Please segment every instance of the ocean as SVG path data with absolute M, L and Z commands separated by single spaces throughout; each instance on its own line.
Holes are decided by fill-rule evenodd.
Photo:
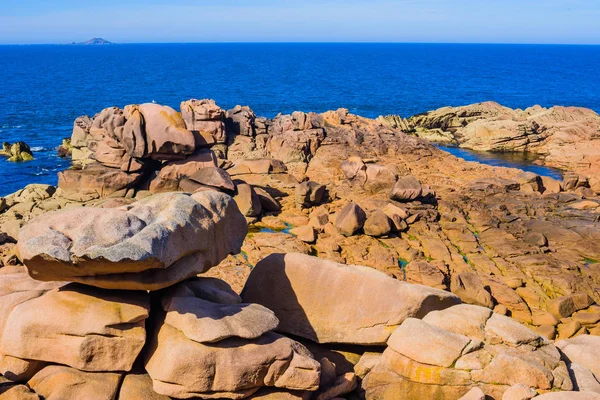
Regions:
M 70 165 L 70 161 L 57 158 L 56 149 L 63 138 L 70 136 L 74 118 L 84 114 L 92 115 L 106 107 L 155 101 L 178 109 L 181 101 L 191 98 L 214 98 L 223 109 L 231 108 L 237 104 L 248 105 L 259 115 L 269 117 L 298 110 L 319 112 L 344 107 L 357 114 L 370 117 L 386 114 L 412 115 L 448 105 L 460 105 L 489 100 L 511 107 L 574 105 L 600 110 L 600 46 L 433 44 L 129 44 L 102 46 L 45 45 L 0 46 L 0 141 L 25 141 L 34 149 L 35 161 L 12 164 L 0 157 L 0 196 L 11 193 L 30 183 L 57 184 L 56 173 Z

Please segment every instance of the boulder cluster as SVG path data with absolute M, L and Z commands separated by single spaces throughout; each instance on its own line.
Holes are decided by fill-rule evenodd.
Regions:
M 390 117 L 373 120 L 356 116 L 343 109 L 320 114 L 298 112 L 269 119 L 256 116 L 248 106 L 224 110 L 211 100 L 183 101 L 180 112 L 154 103 L 106 109 L 95 116 L 77 118 L 70 142 L 64 141 L 63 154 L 72 153 L 73 167 L 59 174 L 59 186 L 32 185 L 0 199 L 0 399 L 319 399 L 587 399 L 600 398 L 600 231 L 597 224 L 600 205 L 593 177 L 580 172 L 565 172 L 561 181 L 513 169 L 486 166 L 458 159 L 407 132 L 415 120 Z M 578 123 L 576 115 L 560 114 L 560 124 Z M 472 122 L 463 113 L 459 122 L 464 127 Z
M 504 152 L 521 152 L 539 156 L 546 165 L 576 172 L 589 177 L 597 175 L 600 162 L 600 142 L 597 135 L 600 130 L 600 116 L 592 110 L 578 107 L 560 107 L 545 108 L 538 105 L 523 110 L 507 108 L 493 101 L 458 107 L 447 107 L 410 117 L 401 128 L 432 141 L 453 144 L 473 150 Z
M 0 156 L 7 157 L 7 161 L 14 162 L 29 161 L 34 159 L 31 149 L 25 142 L 20 141 L 12 144 L 7 142 L 2 142 L 2 148 L 0 151 Z

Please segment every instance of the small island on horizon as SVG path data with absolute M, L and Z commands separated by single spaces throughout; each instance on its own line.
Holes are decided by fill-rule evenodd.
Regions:
M 102 38 L 92 38 L 92 39 L 82 42 L 74 42 L 70 43 L 73 45 L 109 45 L 116 44 Z

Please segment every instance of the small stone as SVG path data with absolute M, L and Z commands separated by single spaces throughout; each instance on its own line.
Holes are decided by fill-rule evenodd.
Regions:
M 235 186 L 229 174 L 225 170 L 213 166 L 209 166 L 200 169 L 190 176 L 189 179 L 198 183 L 202 185 L 214 187 L 221 190 L 232 192 L 235 190 Z
M 576 321 L 573 320 L 565 324 L 564 323 L 559 325 L 558 328 L 558 334 L 560 339 L 567 339 L 573 337 L 581 328 L 582 327 L 580 323 Z
M 295 192 L 295 198 L 296 204 L 304 208 L 309 208 L 322 202 L 325 196 L 326 190 L 325 186 L 313 181 L 306 181 L 308 182 L 303 182 L 297 185 Z
M 346 205 L 337 215 L 335 225 L 339 232 L 339 233 L 345 236 L 351 236 L 361 229 L 362 229 L 367 218 L 365 213 L 359 205 L 353 202 Z
M 413 176 L 409 175 L 409 176 L 400 177 L 394 185 L 390 193 L 390 198 L 397 201 L 402 202 L 409 202 L 417 199 L 421 197 L 423 193 L 423 188 L 418 180 Z
M 543 234 L 535 232 L 528 232 L 524 237 L 525 242 L 526 242 L 535 246 L 542 247 L 546 246 L 548 243 L 547 239 Z
M 233 197 L 243 215 L 247 217 L 256 217 L 260 215 L 262 211 L 262 206 L 260 200 L 253 187 L 246 183 L 236 183 L 237 194 Z
M 550 325 L 555 326 L 559 324 L 559 320 L 551 313 L 547 311 L 537 310 L 532 313 L 532 323 L 539 326 L 546 325 Z
M 257 195 L 260 201 L 263 210 L 270 212 L 276 212 L 281 210 L 281 206 L 277 200 L 270 194 L 265 189 L 258 187 L 253 187 L 253 188 Z
M 542 325 L 537 327 L 533 327 L 533 331 L 542 336 L 545 337 L 550 340 L 554 340 L 556 336 L 556 327 L 553 325 Z
M 477 387 L 474 387 L 466 394 L 459 399 L 460 400 L 485 400 L 486 396 L 485 395 L 481 389 Z
M 314 243 L 317 238 L 315 230 L 312 226 L 306 225 L 300 227 L 294 228 L 290 230 L 290 233 L 296 236 L 297 238 L 306 243 Z
M 539 394 L 535 390 L 524 384 L 519 383 L 512 386 L 506 390 L 501 400 L 530 400 Z
M 365 222 L 364 227 L 364 231 L 366 235 L 374 237 L 379 237 L 388 235 L 392 229 L 391 225 L 390 220 L 386 214 L 382 210 L 378 210 L 370 215 Z

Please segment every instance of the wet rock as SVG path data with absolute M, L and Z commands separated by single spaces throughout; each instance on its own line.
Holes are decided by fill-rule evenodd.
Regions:
M 352 202 L 347 205 L 337 214 L 336 219 L 335 226 L 339 232 L 341 234 L 345 236 L 352 236 L 363 227 L 367 218 L 365 213 L 359 205 Z
M 29 161 L 34 159 L 32 152 L 29 146 L 24 142 L 20 141 L 12 144 L 7 142 L 2 142 L 2 148 L 0 151 L 0 156 L 4 156 L 8 158 L 8 161 L 12 162 L 16 162 Z
M 414 285 L 392 279 L 381 273 L 369 268 L 344 265 L 300 254 L 274 254 L 259 262 L 252 271 L 242 294 L 244 301 L 258 303 L 274 311 L 280 321 L 279 331 L 289 333 L 321 343 L 350 343 L 368 345 L 384 344 L 393 329 L 405 319 L 414 316 L 420 317 L 433 310 L 445 308 L 458 302 L 458 298 L 447 292 L 418 285 Z M 369 293 L 367 303 L 361 293 Z M 270 287 L 277 287 L 278 291 L 266 290 Z M 353 310 L 361 309 L 360 317 Z

